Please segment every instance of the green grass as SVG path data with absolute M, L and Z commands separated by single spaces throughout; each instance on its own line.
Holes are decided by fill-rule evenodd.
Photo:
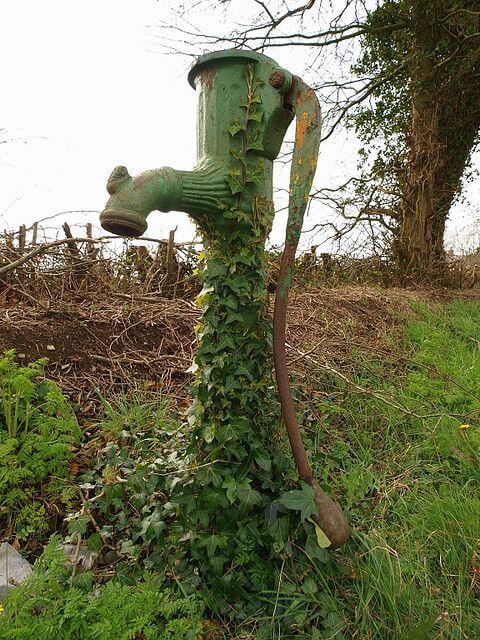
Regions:
M 472 639 L 480 637 L 480 419 L 480 303 L 459 301 L 430 309 L 425 305 L 415 306 L 415 319 L 408 322 L 401 337 L 403 353 L 408 355 L 408 368 L 401 376 L 373 356 L 358 355 L 356 383 L 372 393 L 363 393 L 334 379 L 320 381 L 335 398 L 339 390 L 346 391 L 343 402 L 322 402 L 324 421 L 319 434 L 310 434 L 317 475 L 324 478 L 324 485 L 335 493 L 347 509 L 354 533 L 347 548 L 305 563 L 306 594 L 289 589 L 287 577 L 275 597 L 287 608 L 294 606 L 297 611 L 298 636 L 279 633 L 271 637 L 283 638 L 303 636 L 327 640 L 397 640 Z
M 169 433 L 178 429 L 179 425 L 175 414 L 169 410 L 170 405 L 168 399 L 150 391 L 141 388 L 119 396 L 110 401 L 102 396 L 100 397 L 104 410 L 105 416 L 99 426 L 101 433 L 105 436 L 113 439 L 121 437 L 123 433 L 136 433 L 141 431 L 148 432 L 159 428 Z

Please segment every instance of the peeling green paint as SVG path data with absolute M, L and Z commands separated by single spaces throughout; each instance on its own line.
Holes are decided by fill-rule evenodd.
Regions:
M 139 236 L 146 230 L 146 220 L 151 211 L 185 211 L 203 228 L 212 224 L 225 232 L 234 231 L 233 222 L 226 220 L 218 203 L 223 202 L 227 209 L 238 204 L 237 194 L 242 192 L 242 207 L 246 215 L 253 215 L 253 201 L 257 196 L 271 200 L 273 160 L 277 157 L 286 131 L 294 114 L 284 107 L 284 96 L 269 85 L 269 76 L 280 69 L 276 62 L 262 54 L 232 50 L 202 56 L 189 73 L 189 82 L 199 93 L 197 137 L 197 163 L 192 171 L 180 171 L 165 167 L 144 173 L 132 180 L 124 167 L 116 167 L 109 180 L 109 185 L 117 184 L 100 218 L 105 228 L 121 235 L 123 222 L 125 221 L 124 235 Z M 232 164 L 235 155 L 244 157 L 250 171 L 249 182 L 240 190 L 241 181 Z M 249 68 L 252 83 L 255 77 L 255 101 L 246 112 L 245 74 Z M 248 138 L 242 139 L 248 123 L 257 126 L 248 129 Z M 237 191 L 232 193 L 232 185 L 237 185 Z M 123 172 L 127 172 L 127 178 L 123 178 Z

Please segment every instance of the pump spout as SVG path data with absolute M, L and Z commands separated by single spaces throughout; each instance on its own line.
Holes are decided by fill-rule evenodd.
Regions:
M 168 167 L 146 172 L 134 178 L 131 177 L 126 167 L 117 165 L 108 179 L 107 188 L 110 197 L 100 217 L 101 224 L 104 229 L 117 235 L 132 237 L 141 236 L 147 229 L 147 217 L 151 211 L 158 209 L 164 211 L 169 211 L 175 203 L 181 193 L 181 186 L 180 181 L 175 171 Z
M 107 191 L 111 195 L 100 217 L 102 227 L 113 234 L 130 237 L 139 237 L 147 230 L 147 215 L 156 210 L 163 212 L 178 211 L 188 212 L 194 220 L 200 216 L 218 215 L 218 201 L 231 199 L 231 192 L 228 187 L 227 170 L 211 162 L 192 171 L 180 171 L 167 167 L 151 170 L 132 177 L 125 166 L 118 166 L 114 169 L 107 182 Z
M 181 171 L 165 167 L 146 172 L 132 178 L 124 166 L 116 167 L 108 180 L 107 187 L 110 197 L 100 218 L 103 228 L 112 233 L 129 237 L 138 237 L 147 230 L 147 216 L 153 211 L 179 211 L 188 213 L 201 228 L 211 228 L 212 224 L 226 233 L 234 230 L 237 222 L 226 218 L 223 213 L 237 205 L 240 191 L 242 192 L 242 210 L 245 215 L 255 216 L 253 201 L 257 195 L 265 200 L 272 200 L 273 161 L 278 155 L 286 131 L 294 115 L 284 102 L 283 95 L 292 76 L 285 71 L 285 88 L 273 89 L 265 80 L 280 69 L 276 62 L 265 56 L 249 51 L 229 50 L 202 56 L 189 73 L 189 83 L 199 91 L 197 138 L 197 163 L 192 171 Z M 245 78 L 246 68 L 252 68 L 264 79 L 257 89 L 256 101 L 246 111 L 244 89 L 240 80 Z M 241 139 L 246 149 L 249 176 L 234 173 Z M 246 117 L 250 123 L 259 122 L 255 137 L 246 138 L 244 122 Z

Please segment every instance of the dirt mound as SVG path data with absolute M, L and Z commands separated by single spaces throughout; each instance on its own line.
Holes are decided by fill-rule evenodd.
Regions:
M 71 398 L 80 414 L 91 415 L 99 411 L 99 394 L 104 396 L 144 385 L 172 395 L 180 402 L 186 398 L 189 376 L 186 372 L 191 363 L 194 333 L 192 329 L 199 314 L 191 302 L 182 300 L 154 299 L 149 301 L 118 297 L 112 299 L 94 300 L 77 304 L 72 303 L 48 310 L 40 309 L 22 304 L 12 308 L 0 305 L 0 351 L 15 348 L 19 359 L 28 362 L 44 357 L 49 359 L 48 373 Z
M 194 326 L 199 320 L 200 312 L 190 300 L 160 298 L 156 296 L 133 296 L 117 293 L 104 298 L 56 303 L 51 299 L 49 309 L 22 302 L 13 307 L 5 302 L 0 303 L 0 351 L 14 348 L 22 361 L 29 362 L 44 356 L 49 359 L 48 373 L 72 399 L 80 416 L 90 420 L 101 412 L 100 394 L 107 397 L 125 390 L 146 387 L 164 392 L 179 405 L 186 404 L 191 375 L 186 372 L 191 363 L 194 351 Z M 411 302 L 425 300 L 431 302 L 445 301 L 457 297 L 480 297 L 478 293 L 437 291 L 380 290 L 363 287 L 333 289 L 311 288 L 293 291 L 289 305 L 288 350 L 291 371 L 302 388 L 309 393 L 312 367 L 346 377 L 354 371 L 359 354 L 370 352 L 393 366 L 397 365 L 400 354 L 392 337 L 397 330 L 400 319 L 411 313 Z

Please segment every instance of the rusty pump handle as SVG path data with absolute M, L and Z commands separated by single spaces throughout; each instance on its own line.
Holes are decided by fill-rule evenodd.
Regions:
M 285 96 L 285 103 L 293 108 L 296 116 L 296 135 L 290 175 L 290 196 L 285 245 L 281 260 L 274 306 L 273 333 L 273 348 L 275 373 L 283 417 L 299 477 L 314 489 L 318 513 L 314 519 L 331 542 L 329 548 L 336 548 L 346 543 L 349 537 L 349 529 L 347 521 L 341 509 L 321 488 L 313 476 L 297 420 L 288 374 L 285 343 L 286 339 L 286 320 L 288 297 L 295 260 L 295 256 L 301 232 L 303 221 L 316 168 L 320 141 L 321 116 L 319 103 L 314 91 L 299 78 L 293 75 L 290 87 Z M 270 85 L 280 90 L 285 84 L 285 77 L 277 72 L 270 77 Z

